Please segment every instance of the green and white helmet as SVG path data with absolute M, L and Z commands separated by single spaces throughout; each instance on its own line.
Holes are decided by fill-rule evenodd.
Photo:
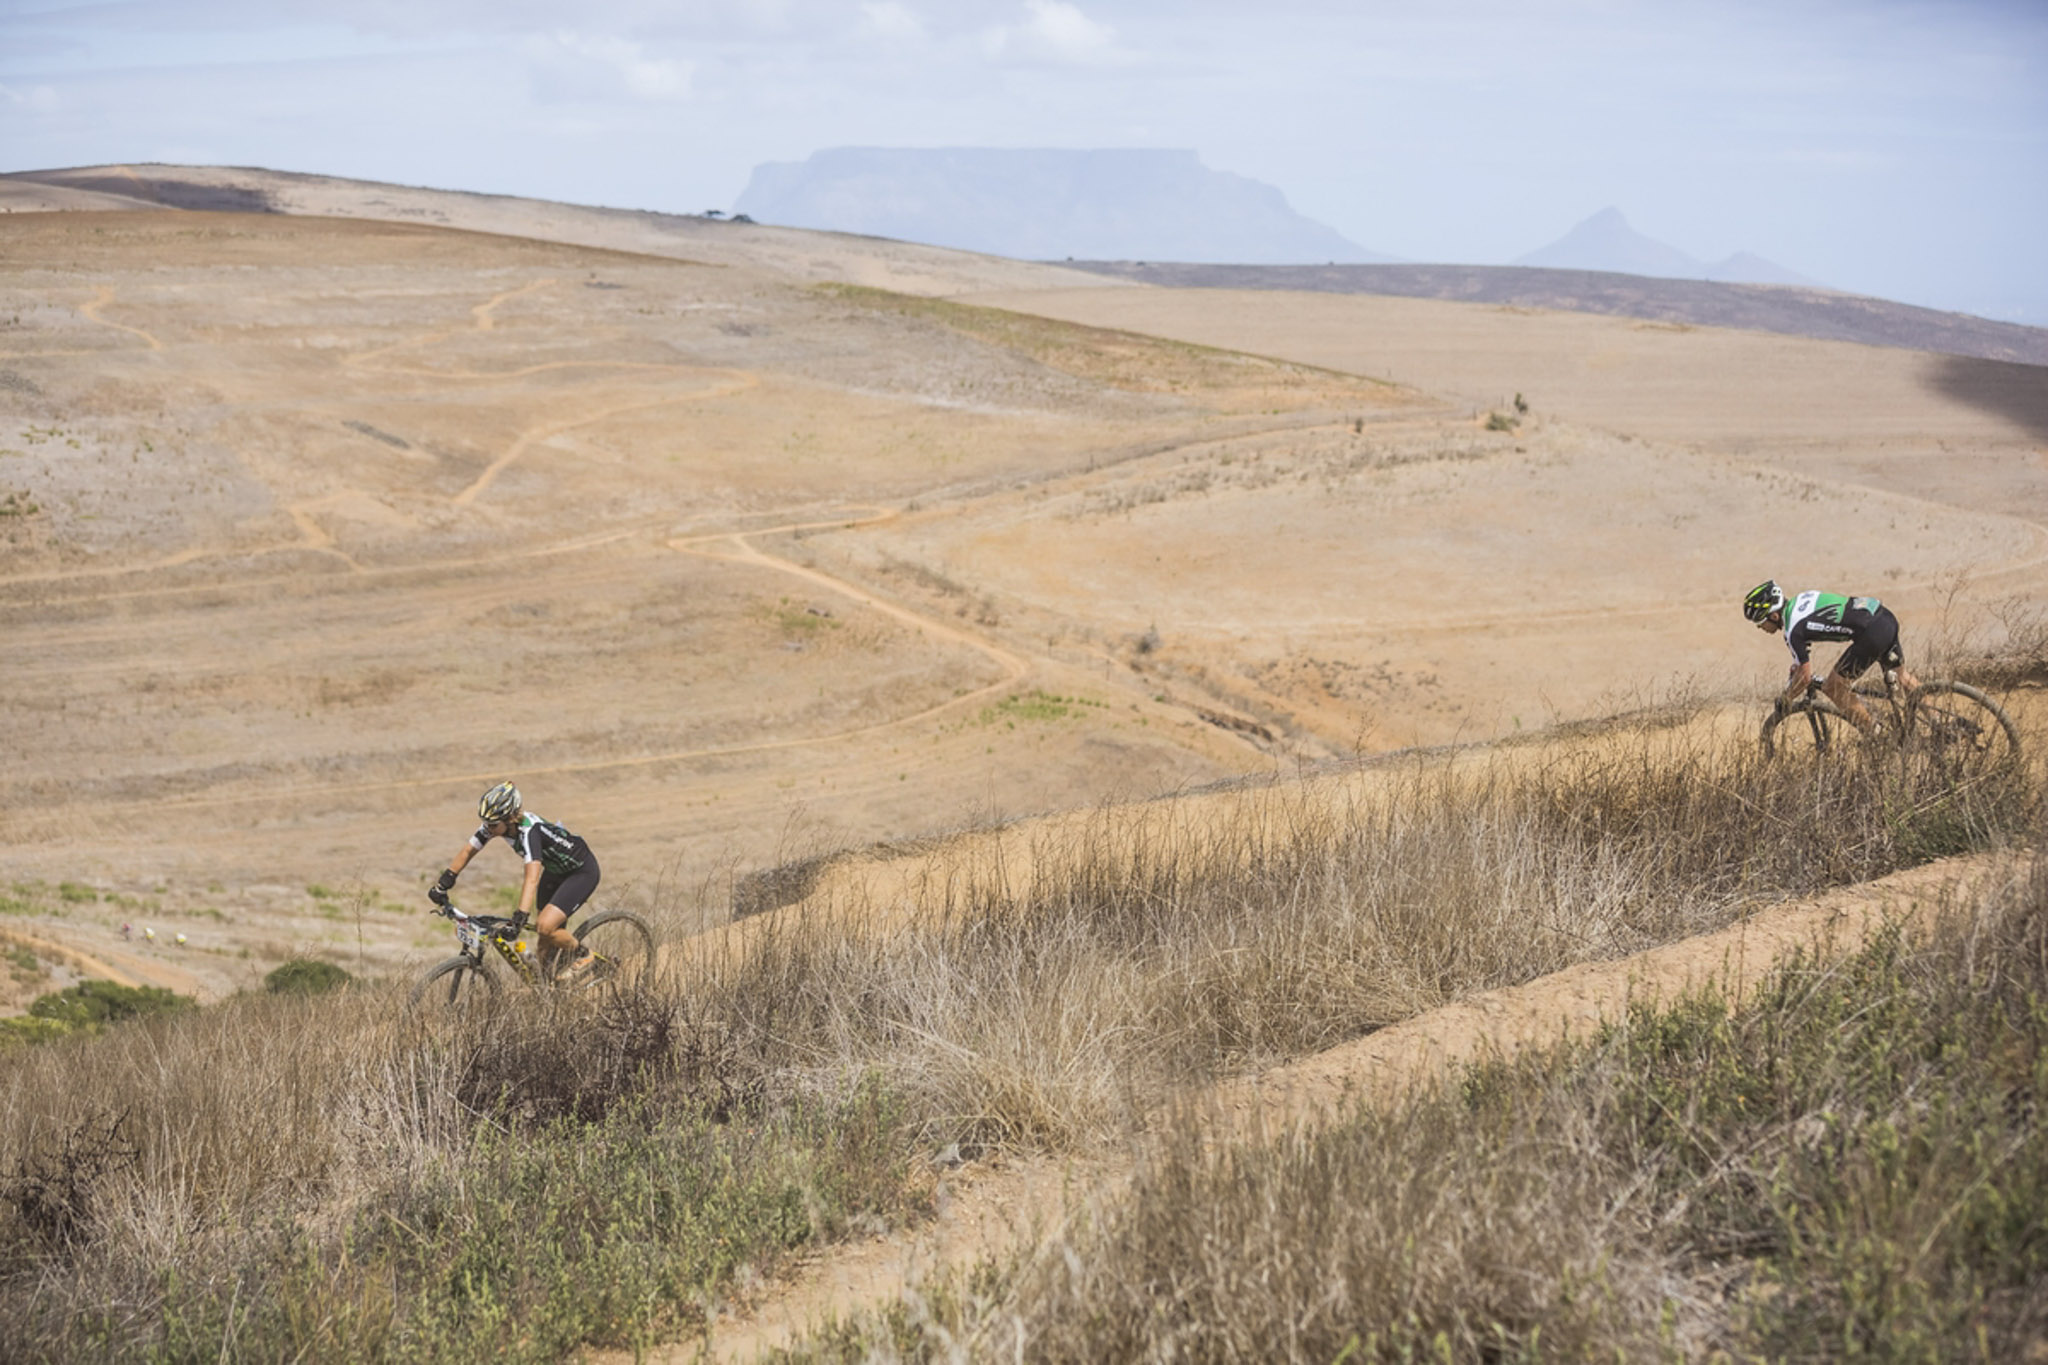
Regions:
M 1784 593 L 1775 580 L 1767 580 L 1748 591 L 1743 602 L 1743 611 L 1745 618 L 1754 623 L 1763 623 L 1773 614 L 1782 609 L 1784 602 Z
M 506 781 L 493 786 L 480 799 L 478 810 L 479 818 L 487 822 L 506 820 L 522 809 L 523 804 L 520 793 L 513 783 Z

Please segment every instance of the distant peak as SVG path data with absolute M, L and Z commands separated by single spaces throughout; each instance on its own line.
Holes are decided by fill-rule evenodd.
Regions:
M 1610 205 L 1580 222 L 1559 239 L 1518 259 L 1514 264 L 1551 268 L 1586 269 L 1660 277 L 1700 278 L 1707 267 L 1679 249 L 1635 231 L 1618 208 Z

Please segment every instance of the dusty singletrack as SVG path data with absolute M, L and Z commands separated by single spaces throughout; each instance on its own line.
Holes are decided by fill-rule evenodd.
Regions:
M 1192 1097 L 1175 1115 L 1198 1115 L 1220 1141 L 1327 1123 L 1360 1102 L 1386 1102 L 1439 1081 L 1463 1065 L 1589 1033 L 1621 1017 L 1634 1002 L 1672 1001 L 1686 992 L 1711 987 L 1741 1001 L 1792 951 L 1806 949 L 1828 958 L 1853 951 L 1884 925 L 1926 926 L 1942 908 L 2024 878 L 2029 864 L 2022 855 L 1993 853 L 1949 859 L 1762 911 L 1728 928 L 1611 961 L 1581 964 L 1544 978 L 1449 1004 L 1316 1055 Z M 1007 1159 L 942 1175 L 936 1217 L 917 1228 L 817 1252 L 784 1281 L 764 1286 L 714 1320 L 707 1340 L 681 1342 L 642 1358 L 667 1362 L 755 1360 L 818 1326 L 882 1306 L 926 1276 L 965 1268 L 982 1258 L 1001 1258 L 1055 1241 L 1067 1220 L 1117 1199 L 1143 1149 L 1097 1160 Z

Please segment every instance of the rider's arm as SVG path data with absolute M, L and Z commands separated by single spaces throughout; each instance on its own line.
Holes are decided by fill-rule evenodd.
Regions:
M 519 899 L 519 917 L 530 920 L 535 918 L 537 893 L 543 870 L 541 862 L 537 860 L 526 862 L 524 878 Z
M 1793 664 L 1789 672 L 1786 686 L 1778 701 L 1778 709 L 1783 710 L 1800 700 L 1804 696 L 1810 685 L 1813 673 L 1810 660 L 1800 660 Z
M 464 869 L 480 846 L 473 837 L 449 861 L 447 868 L 437 879 L 435 886 L 429 890 L 429 899 L 437 905 L 445 905 L 457 877 Z

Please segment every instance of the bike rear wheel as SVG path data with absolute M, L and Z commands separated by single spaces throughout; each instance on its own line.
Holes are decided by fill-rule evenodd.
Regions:
M 1963 783 L 2004 771 L 2019 762 L 2021 743 L 2018 728 L 2001 707 L 1977 687 L 1958 682 L 1932 681 L 1921 684 L 1908 701 L 1902 746 L 1910 753 L 1937 765 L 1951 780 Z
M 649 926 L 635 914 L 626 910 L 612 909 L 595 913 L 574 930 L 578 943 L 592 952 L 594 960 L 584 979 L 592 985 L 603 983 L 637 985 L 647 980 L 654 964 L 654 940 Z
M 458 955 L 441 962 L 427 972 L 415 986 L 409 998 L 411 1009 L 438 1009 L 453 1010 L 484 1004 L 495 998 L 500 989 L 500 982 L 488 968 L 466 955 Z

